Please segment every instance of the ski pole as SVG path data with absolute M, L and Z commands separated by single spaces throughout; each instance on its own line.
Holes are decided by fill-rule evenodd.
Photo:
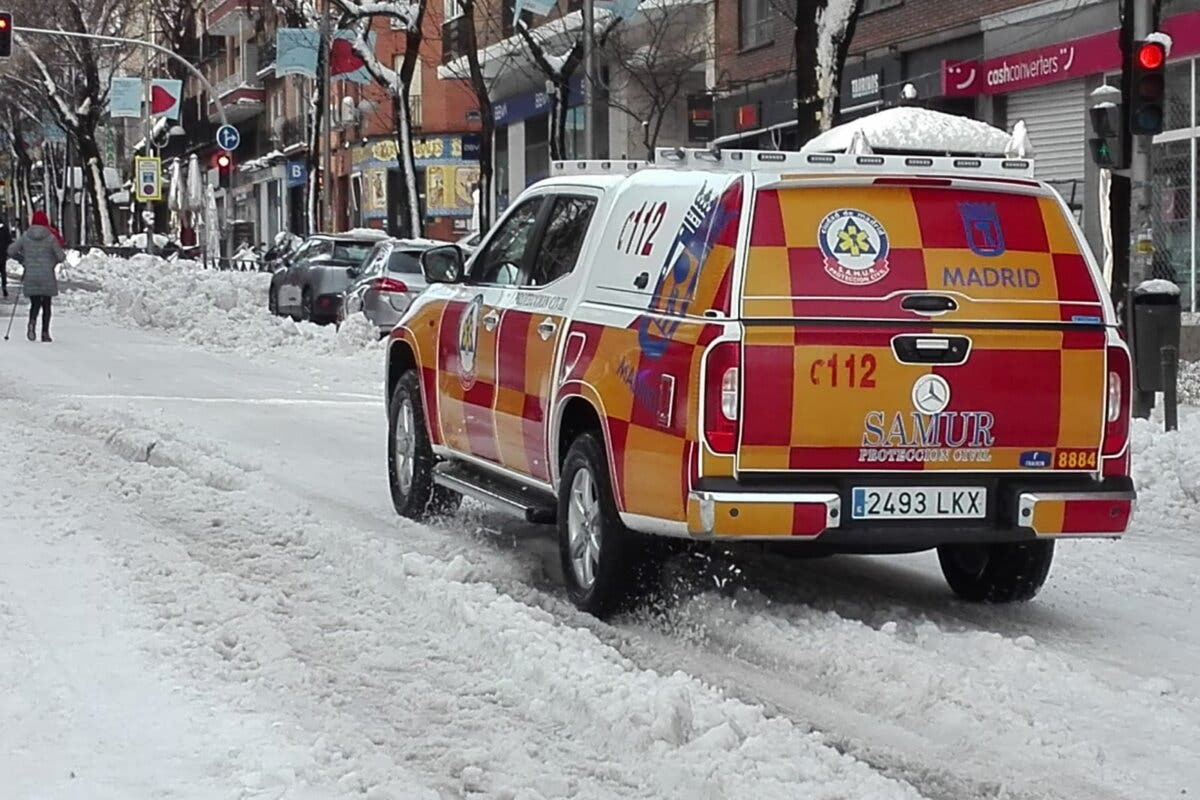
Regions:
M 4 341 L 9 341 L 11 330 L 15 317 L 16 310 L 19 303 L 19 294 L 14 300 L 12 310 L 4 339 Z

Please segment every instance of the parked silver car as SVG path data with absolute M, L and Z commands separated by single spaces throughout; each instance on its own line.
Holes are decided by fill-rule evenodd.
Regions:
M 337 234 L 320 234 L 309 237 L 298 250 L 278 262 L 273 272 L 268 295 L 268 308 L 274 314 L 291 316 L 296 319 L 323 323 L 334 322 L 342 305 L 344 295 L 352 281 L 351 271 L 357 269 L 377 242 L 387 239 L 383 231 L 356 230 Z
M 444 246 L 444 242 L 425 239 L 388 239 L 377 244 L 356 270 L 342 304 L 341 319 L 345 320 L 354 314 L 361 313 L 378 328 L 381 337 L 388 335 L 399 321 L 415 297 L 427 287 L 419 261 L 422 252 L 433 247 Z

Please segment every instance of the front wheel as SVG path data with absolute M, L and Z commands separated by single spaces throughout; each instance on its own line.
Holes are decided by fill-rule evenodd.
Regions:
M 656 543 L 627 529 L 621 521 L 614 500 L 604 448 L 594 433 L 584 433 L 573 442 L 564 461 L 561 475 L 557 518 L 561 564 L 568 593 L 577 608 L 602 619 L 616 612 L 632 607 L 656 586 L 661 572 L 661 550 Z
M 436 463 L 427 431 L 418 378 L 415 370 L 409 370 L 402 375 L 393 392 L 389 408 L 389 433 L 388 456 L 389 484 L 394 507 L 398 514 L 416 521 L 453 513 L 461 503 L 461 495 L 433 483 L 433 469 Z
M 1026 601 L 1036 596 L 1048 576 L 1054 552 L 1054 542 L 1050 540 L 1010 543 L 968 544 L 944 545 L 938 548 L 939 561 L 944 575 L 952 590 L 963 599 L 974 602 L 1003 603 Z

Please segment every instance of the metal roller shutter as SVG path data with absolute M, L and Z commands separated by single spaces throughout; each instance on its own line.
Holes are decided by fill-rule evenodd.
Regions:
M 1010 132 L 1016 122 L 1023 119 L 1034 147 L 1035 171 L 1038 178 L 1053 183 L 1065 194 L 1072 181 L 1078 181 L 1081 187 L 1085 172 L 1085 95 L 1082 81 L 1073 81 L 1012 93 L 1007 96 L 1007 119 Z

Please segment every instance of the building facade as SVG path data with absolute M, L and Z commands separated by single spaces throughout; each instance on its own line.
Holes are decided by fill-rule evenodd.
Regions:
M 983 0 L 968 5 L 950 0 L 865 0 L 841 78 L 839 123 L 896 103 L 902 86 L 912 83 L 923 106 L 985 120 L 1009 131 L 1018 120 L 1025 120 L 1034 147 L 1037 175 L 1057 189 L 1079 219 L 1098 257 L 1103 254 L 1099 171 L 1085 152 L 1087 94 L 1105 83 L 1118 84 L 1121 63 L 1117 36 L 1119 13 L 1117 0 Z M 1185 312 L 1200 312 L 1197 294 L 1200 242 L 1197 220 L 1197 187 L 1200 177 L 1200 0 L 1165 0 L 1160 26 L 1174 38 L 1167 69 L 1167 130 L 1154 139 L 1156 237 L 1161 256 L 1182 287 Z M 715 113 L 717 142 L 729 146 L 795 148 L 791 22 L 780 18 L 770 0 L 717 0 L 718 38 Z

